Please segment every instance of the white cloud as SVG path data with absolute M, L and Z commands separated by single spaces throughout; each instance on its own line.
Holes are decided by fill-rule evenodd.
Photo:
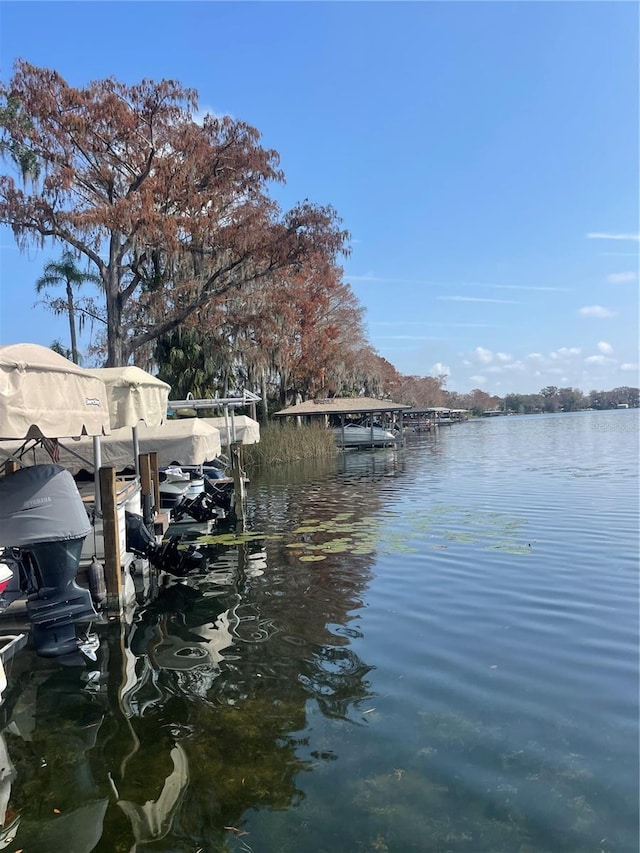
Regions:
M 496 359 L 502 362 L 506 362 L 511 360 L 512 356 L 508 354 L 500 352 L 496 352 Z
M 627 271 L 629 272 L 612 273 L 607 276 L 607 283 L 623 283 L 635 281 L 637 278 L 637 273 L 631 271 Z
M 543 359 L 543 357 L 541 353 L 534 352 L 530 354 L 526 357 L 532 360 L 539 360 Z
M 579 314 L 586 317 L 607 318 L 615 316 L 615 313 L 605 307 L 598 305 L 593 306 L 585 306 L 579 309 Z
M 451 372 L 450 367 L 443 364 L 439 362 L 437 362 L 430 368 L 429 373 L 430 376 L 437 376 L 444 375 L 449 376 Z
M 493 352 L 480 346 L 475 349 L 474 353 L 476 360 L 484 364 L 489 364 L 493 359 Z
M 613 355 L 614 350 L 612 346 L 608 342 L 600 341 L 597 345 L 597 349 L 603 354 L 609 356 Z
M 225 112 L 218 112 L 212 108 L 203 106 L 199 108 L 197 112 L 193 114 L 192 118 L 195 123 L 202 125 L 206 116 L 209 115 L 217 119 L 221 119 L 225 117 L 233 118 L 232 114 Z
M 554 360 L 561 359 L 565 359 L 569 358 L 574 355 L 579 355 L 581 351 L 580 348 L 574 347 L 562 347 L 557 350 L 550 353 L 550 357 Z
M 608 364 L 614 364 L 616 360 L 604 355 L 594 355 L 585 358 L 585 364 L 602 366 Z
M 596 239 L 619 240 L 629 240 L 640 241 L 640 234 L 620 233 L 614 233 L 616 234 L 609 233 L 593 232 L 587 234 L 587 239 Z
M 640 369 L 640 365 L 637 363 L 622 363 L 619 370 L 627 372 L 638 372 Z
M 495 365 L 487 367 L 486 372 L 491 373 L 500 373 L 503 371 L 503 367 L 498 365 Z
M 487 380 L 488 379 L 484 376 L 480 375 L 474 375 L 470 377 L 470 381 L 479 386 L 486 384 Z

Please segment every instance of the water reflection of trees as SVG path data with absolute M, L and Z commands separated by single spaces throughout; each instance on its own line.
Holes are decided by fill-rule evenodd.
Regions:
M 95 665 L 64 667 L 35 657 L 5 695 L 2 732 L 10 762 L 5 827 L 14 823 L 16 849 L 66 850 L 60 832 L 75 838 L 73 851 L 131 851 L 164 838 L 171 849 L 216 849 L 249 809 L 288 809 L 301 801 L 300 774 L 312 768 L 300 755 L 306 745 L 307 707 L 312 699 L 327 717 L 356 721 L 358 707 L 370 697 L 369 668 L 360 658 L 354 645 L 360 636 L 358 624 L 371 574 L 371 556 L 334 554 L 320 563 L 301 563 L 282 538 L 208 552 L 208 568 L 184 582 L 170 582 L 152 601 L 131 608 L 124 621 L 100 627 L 101 644 Z M 380 493 L 342 481 L 333 489 L 325 477 L 316 482 L 259 491 L 260 506 L 253 511 L 255 529 L 281 533 L 309 517 L 330 520 L 350 499 L 361 515 L 373 515 L 381 509 Z M 373 475 L 386 476 L 383 464 Z

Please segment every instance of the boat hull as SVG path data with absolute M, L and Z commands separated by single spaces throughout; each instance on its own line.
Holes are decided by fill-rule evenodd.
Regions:
M 393 433 L 380 427 L 376 427 L 351 425 L 346 425 L 344 428 L 338 427 L 333 430 L 336 441 L 339 446 L 346 448 L 388 447 L 396 445 L 396 439 Z

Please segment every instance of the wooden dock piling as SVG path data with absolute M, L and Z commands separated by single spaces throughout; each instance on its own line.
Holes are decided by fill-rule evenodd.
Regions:
M 105 572 L 105 579 L 107 594 L 107 609 L 113 611 L 120 611 L 122 604 L 122 570 L 120 556 L 120 548 L 115 467 L 100 467 L 99 472 L 100 494 L 101 499 L 104 548 Z

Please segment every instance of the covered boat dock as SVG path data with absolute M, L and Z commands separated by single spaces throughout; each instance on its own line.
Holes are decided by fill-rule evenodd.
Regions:
M 375 446 L 373 432 L 375 417 L 379 415 L 381 426 L 397 430 L 396 443 L 402 443 L 404 437 L 402 413 L 411 407 L 407 405 L 387 400 L 365 397 L 357 397 L 339 398 L 320 398 L 299 403 L 274 413 L 274 417 L 283 418 L 291 417 L 296 418 L 298 423 L 322 418 L 327 427 L 331 420 L 338 423 L 341 430 L 342 439 L 339 443 L 343 450 L 346 446 L 344 434 L 345 427 L 352 419 L 362 420 L 366 418 L 371 428 L 371 441 L 368 446 Z
M 404 419 L 405 427 L 410 427 L 417 432 L 429 431 L 435 427 L 446 425 L 450 425 L 464 421 L 468 419 L 469 411 L 465 409 L 457 409 L 445 407 L 419 407 L 415 406 L 407 409 L 404 413 Z

